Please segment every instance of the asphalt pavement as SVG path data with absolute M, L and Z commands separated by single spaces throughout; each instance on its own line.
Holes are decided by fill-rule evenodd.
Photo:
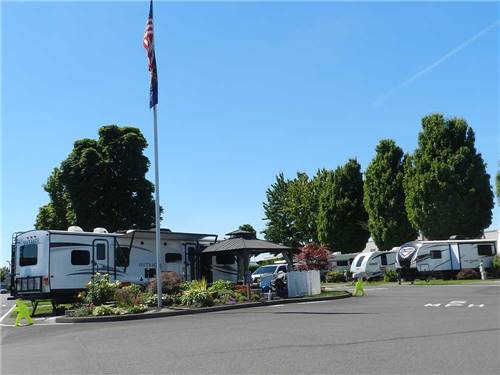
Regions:
M 2 326 L 1 367 L 3 374 L 278 374 L 500 374 L 500 284 L 483 285 L 424 286 L 384 286 L 367 289 L 367 296 L 333 301 L 282 305 L 147 320 L 101 323 L 59 324 L 36 324 L 30 327 L 18 328 Z

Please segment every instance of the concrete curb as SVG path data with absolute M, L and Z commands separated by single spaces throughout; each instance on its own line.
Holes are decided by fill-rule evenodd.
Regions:
M 341 299 L 352 297 L 352 293 L 345 291 L 343 295 L 336 296 L 320 297 L 292 298 L 290 299 L 261 302 L 253 302 L 231 305 L 226 305 L 209 307 L 192 309 L 173 308 L 168 311 L 163 311 L 147 313 L 129 314 L 121 315 L 99 316 L 71 317 L 64 316 L 55 318 L 55 323 L 79 323 L 102 322 L 120 321 L 146 319 L 183 315 L 189 315 L 202 313 L 222 311 L 256 307 L 260 307 L 273 305 L 295 303 L 332 300 Z

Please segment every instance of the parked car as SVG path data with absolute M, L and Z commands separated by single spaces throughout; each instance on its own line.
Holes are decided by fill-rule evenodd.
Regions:
M 7 294 L 8 292 L 8 290 L 6 289 L 0 289 L 0 294 Z
M 271 275 L 276 275 L 284 273 L 288 272 L 287 271 L 287 265 L 285 264 L 274 264 L 270 265 L 265 265 L 260 267 L 252 273 L 252 282 L 255 283 L 259 283 L 261 278 L 264 276 Z

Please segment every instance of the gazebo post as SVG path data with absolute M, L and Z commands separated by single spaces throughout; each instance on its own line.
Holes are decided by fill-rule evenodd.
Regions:
M 290 252 L 285 250 L 286 251 L 282 251 L 283 258 L 284 258 L 287 263 L 289 267 L 289 271 L 292 271 L 293 269 L 293 263 L 291 255 L 291 250 Z

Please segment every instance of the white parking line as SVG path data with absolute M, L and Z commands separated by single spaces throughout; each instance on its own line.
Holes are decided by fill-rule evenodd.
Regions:
M 281 307 L 285 305 L 283 304 L 278 304 L 276 305 L 272 305 L 268 307 Z
M 9 316 L 16 306 L 17 305 L 13 305 L 5 314 L 0 317 L 0 323 L 8 316 Z

